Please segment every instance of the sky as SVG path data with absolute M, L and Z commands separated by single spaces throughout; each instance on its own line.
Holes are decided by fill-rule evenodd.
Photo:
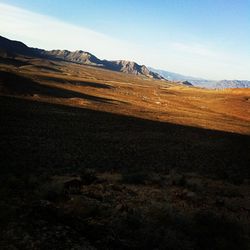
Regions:
M 250 80 L 250 0 L 70 0 L 0 0 L 0 34 L 10 39 L 22 41 L 29 46 L 47 49 L 57 49 L 80 50 L 88 51 L 101 59 L 114 60 L 122 59 L 129 60 L 155 68 L 208 79 L 240 79 Z

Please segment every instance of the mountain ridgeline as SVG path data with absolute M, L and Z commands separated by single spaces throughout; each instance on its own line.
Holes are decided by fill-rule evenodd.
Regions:
M 246 80 L 217 80 L 219 81 L 199 78 L 197 77 L 187 76 L 163 70 L 154 69 L 149 67 L 149 71 L 150 69 L 151 71 L 159 74 L 167 80 L 171 81 L 180 82 L 183 84 L 187 85 L 189 85 L 184 83 L 186 82 L 194 86 L 205 88 L 217 89 L 236 88 L 250 88 L 250 81 Z
M 81 64 L 100 67 L 106 69 L 119 72 L 147 77 L 152 79 L 165 80 L 160 74 L 150 71 L 145 65 L 140 65 L 136 63 L 131 61 L 121 60 L 116 61 L 102 60 L 91 54 L 91 53 L 79 50 L 73 52 L 66 50 L 51 50 L 49 51 L 41 49 L 32 48 L 25 45 L 24 43 L 10 40 L 1 36 L 0 37 L 0 57 L 14 57 L 20 55 L 32 57 L 37 57 L 54 60 L 61 60 Z
M 98 58 L 92 54 L 88 52 L 80 50 L 75 51 L 61 50 L 49 50 L 51 51 L 35 48 L 29 47 L 22 42 L 10 40 L 4 37 L 0 36 L 0 58 L 13 58 L 13 59 L 19 55 L 23 56 L 40 58 L 52 60 L 57 60 L 80 64 L 98 67 L 118 72 L 140 76 L 152 79 L 162 80 L 176 82 L 176 84 L 179 84 L 187 86 L 195 86 L 205 88 L 217 89 L 236 88 L 250 88 L 250 81 L 246 80 L 224 80 L 218 81 L 200 78 L 191 76 L 187 76 L 176 73 L 163 70 L 156 69 L 142 65 L 137 64 L 136 62 L 124 60 L 102 60 Z

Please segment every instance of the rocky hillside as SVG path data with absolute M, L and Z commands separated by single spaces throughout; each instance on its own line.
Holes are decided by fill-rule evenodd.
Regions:
M 44 56 L 50 57 L 51 59 L 56 58 L 67 61 L 82 64 L 94 65 L 101 66 L 103 65 L 101 60 L 96 57 L 90 53 L 85 51 L 79 50 L 73 52 L 66 50 L 57 50 L 45 51 L 45 50 L 40 53 Z
M 13 56 L 22 54 L 20 55 L 34 56 L 39 54 L 37 50 L 37 49 L 30 48 L 23 43 L 18 41 L 12 41 L 1 36 L 0 37 L 0 56 Z
M 164 78 L 157 73 L 151 71 L 144 65 L 140 65 L 134 62 L 130 61 L 121 60 L 115 61 L 101 60 L 96 57 L 90 53 L 85 51 L 79 50 L 73 52 L 66 50 L 54 50 L 48 51 L 40 49 L 31 48 L 27 46 L 22 42 L 14 41 L 8 39 L 0 36 L 0 56 L 5 57 L 15 57 L 16 55 L 20 55 L 40 57 L 53 60 L 61 60 L 85 65 L 98 66 L 107 69 L 120 72 L 148 77 L 149 78 L 160 79 L 164 80 Z
M 144 65 L 140 65 L 134 62 L 130 61 L 122 60 L 112 61 L 108 61 L 104 60 L 103 63 L 106 67 L 107 68 L 113 70 L 122 72 L 130 74 L 146 76 L 146 77 L 158 79 L 164 79 L 160 74 L 152 72 Z

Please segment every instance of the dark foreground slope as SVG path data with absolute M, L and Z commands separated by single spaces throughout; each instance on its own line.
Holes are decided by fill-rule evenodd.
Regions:
M 5 160 L 0 172 L 18 171 L 21 175 L 23 171 L 37 172 L 50 171 L 54 173 L 65 171 L 76 171 L 80 168 L 85 167 L 95 168 L 103 171 L 110 170 L 121 171 L 129 170 L 133 171 L 138 170 L 154 171 L 166 173 L 175 167 L 188 172 L 197 172 L 232 181 L 239 179 L 250 178 L 250 172 L 247 164 L 250 160 L 250 137 L 236 134 L 182 126 L 173 124 L 152 121 L 118 115 L 81 108 L 75 108 L 8 97 L 1 97 L 1 119 L 2 123 L 1 144 L 2 164 Z
M 0 243 L 1 249 L 165 249 L 249 249 L 249 233 L 248 228 L 250 207 L 249 202 L 249 184 L 250 172 L 248 166 L 249 160 L 250 138 L 246 136 L 164 123 L 123 116 L 81 108 L 76 108 L 4 96 L 0 100 L 1 134 L 0 148 L 1 170 L 1 200 L 0 205 L 1 235 Z M 81 176 L 80 188 L 66 189 L 65 183 L 70 179 L 78 180 Z

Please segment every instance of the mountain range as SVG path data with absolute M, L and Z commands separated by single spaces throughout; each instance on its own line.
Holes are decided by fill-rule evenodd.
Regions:
M 162 76 L 157 73 L 151 71 L 144 65 L 140 65 L 135 62 L 123 60 L 112 61 L 106 60 L 102 60 L 91 54 L 91 53 L 79 50 L 73 52 L 66 50 L 49 50 L 51 51 L 41 49 L 33 48 L 27 46 L 23 43 L 18 41 L 13 41 L 6 38 L 0 36 L 0 57 L 14 57 L 18 55 L 21 55 L 33 57 L 38 57 L 47 59 L 60 60 L 81 64 L 100 67 L 103 68 L 115 71 L 142 76 L 146 77 L 161 80 L 165 80 Z
M 73 51 L 63 50 L 47 50 L 29 47 L 22 42 L 10 40 L 4 37 L 0 36 L 0 57 L 10 58 L 14 58 L 19 55 L 31 57 L 37 57 L 46 59 L 59 60 L 80 64 L 94 66 L 114 71 L 141 76 L 148 78 L 160 80 L 174 81 L 174 82 L 188 86 L 194 86 L 206 88 L 222 89 L 227 88 L 250 88 L 250 81 L 246 80 L 222 80 L 218 81 L 205 79 L 191 76 L 187 76 L 169 71 L 156 69 L 142 65 L 137 64 L 136 62 L 124 60 L 102 60 L 98 58 L 92 54 L 88 52 L 80 50 Z
M 187 76 L 180 74 L 163 70 L 160 70 L 149 67 L 149 71 L 150 69 L 151 71 L 159 74 L 167 80 L 172 81 L 180 82 L 180 81 L 184 83 L 185 82 L 191 83 L 194 86 L 200 87 L 217 89 L 234 88 L 250 88 L 250 81 L 246 80 L 219 80 L 219 81 L 200 78 L 191 76 Z

